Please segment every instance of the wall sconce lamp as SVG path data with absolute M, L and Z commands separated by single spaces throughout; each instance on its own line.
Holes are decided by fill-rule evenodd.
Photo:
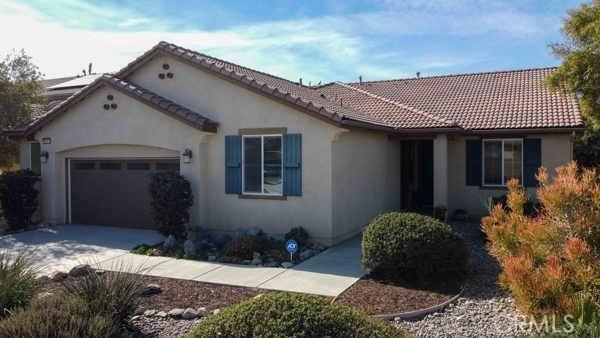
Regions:
M 40 154 L 40 159 L 41 163 L 47 163 L 49 157 L 49 153 L 46 151 L 41 151 Z
M 187 148 L 183 151 L 182 156 L 182 158 L 184 163 L 190 163 L 191 161 L 192 155 L 192 151 L 188 148 Z

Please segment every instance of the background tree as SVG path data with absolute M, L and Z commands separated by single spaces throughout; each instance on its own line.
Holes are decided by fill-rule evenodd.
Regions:
M 589 167 L 600 167 L 600 0 L 593 0 L 592 2 L 582 5 L 578 8 L 569 12 L 562 29 L 565 41 L 551 45 L 553 53 L 562 60 L 562 65 L 548 78 L 548 84 L 552 89 L 565 92 L 576 92 L 586 124 L 586 131 L 577 137 L 575 144 L 575 158 L 581 165 Z
M 41 103 L 41 98 L 39 95 L 42 89 L 40 81 L 41 75 L 38 69 L 32 62 L 31 58 L 22 50 L 18 52 L 13 52 L 4 57 L 0 63 L 0 131 L 9 129 L 25 123 L 32 120 L 36 105 Z M 17 162 L 18 158 L 18 147 L 15 142 L 5 139 L 0 139 L 0 168 L 9 168 Z

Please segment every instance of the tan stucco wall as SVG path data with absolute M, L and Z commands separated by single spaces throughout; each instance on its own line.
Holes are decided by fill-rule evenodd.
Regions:
M 91 158 L 95 157 L 114 158 L 152 158 L 179 157 L 179 153 L 187 147 L 199 155 L 200 145 L 206 133 L 190 127 L 115 90 L 103 87 L 93 93 L 36 134 L 36 138 L 51 137 L 52 144 L 42 144 L 41 148 L 49 153 L 48 163 L 42 164 L 42 187 L 41 202 L 45 221 L 53 223 L 67 223 L 67 181 L 66 176 L 67 158 Z M 181 171 L 191 182 L 195 193 L 199 185 L 199 174 L 202 170 L 200 158 L 195 156 L 189 164 L 181 163 Z M 114 110 L 103 110 L 103 105 L 108 94 L 114 95 L 118 108 Z M 192 208 L 192 219 L 198 223 L 200 217 L 200 208 Z M 196 199 L 195 206 L 203 205 L 202 200 Z
M 375 217 L 383 212 L 400 209 L 400 141 L 389 139 L 385 134 L 355 130 L 351 132 L 341 133 L 333 142 L 332 162 L 333 206 L 332 212 L 333 218 L 333 234 L 336 241 L 345 239 L 357 233 Z
M 240 227 L 259 227 L 272 234 L 282 235 L 294 226 L 304 226 L 313 237 L 324 242 L 330 241 L 332 237 L 331 141 L 341 129 L 302 112 L 193 67 L 166 57 L 158 57 L 131 75 L 130 80 L 200 113 L 220 123 L 217 135 L 206 138 L 201 155 L 207 167 L 205 178 L 199 178 L 200 182 L 198 188 L 206 205 L 199 224 L 208 228 L 227 231 Z M 224 145 L 225 135 L 237 135 L 240 128 L 279 128 L 287 128 L 288 133 L 302 133 L 302 164 L 303 194 L 299 197 L 287 197 L 287 200 L 241 199 L 236 195 L 225 194 Z M 159 80 L 157 74 L 165 71 L 161 68 L 163 63 L 168 63 L 175 79 Z
M 480 216 L 486 214 L 486 202 L 489 196 L 500 196 L 506 193 L 506 189 L 492 189 L 466 185 L 466 138 L 454 136 L 449 138 L 448 144 L 449 154 L 448 158 L 449 178 L 449 189 L 448 208 L 450 213 L 456 209 L 464 209 L 474 216 Z M 520 137 L 541 138 L 542 158 L 542 166 L 550 169 L 550 172 L 554 172 L 554 168 L 567 163 L 573 159 L 573 153 L 571 136 L 567 134 L 550 134 L 532 135 L 521 135 Z M 528 188 L 527 191 L 531 198 L 535 196 L 535 188 Z

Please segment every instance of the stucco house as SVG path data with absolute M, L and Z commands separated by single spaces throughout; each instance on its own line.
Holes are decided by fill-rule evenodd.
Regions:
M 152 227 L 148 192 L 149 172 L 164 170 L 177 170 L 192 183 L 195 201 L 192 211 L 192 224 L 216 231 L 231 231 L 240 227 L 259 227 L 277 236 L 296 226 L 303 226 L 315 239 L 328 244 L 339 242 L 359 232 L 375 215 L 392 210 L 428 210 L 443 205 L 451 213 L 460 208 L 474 215 L 484 214 L 486 198 L 504 194 L 507 179 L 518 176 L 531 193 L 536 184 L 534 174 L 539 166 L 553 168 L 572 160 L 572 133 L 581 129 L 583 124 L 575 97 L 549 92 L 543 86 L 544 78 L 554 70 L 549 68 L 349 83 L 334 82 L 318 86 L 308 86 L 162 42 L 113 75 L 103 75 L 29 124 L 3 133 L 22 142 L 21 166 L 31 166 L 31 150 L 39 144 L 41 163 L 41 209 L 45 222 L 138 227 Z

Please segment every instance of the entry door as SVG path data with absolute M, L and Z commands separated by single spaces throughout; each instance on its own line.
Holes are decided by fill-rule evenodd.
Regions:
M 133 159 L 127 160 L 120 159 L 118 160 L 72 160 L 70 168 L 70 190 L 71 223 L 139 228 L 155 228 L 151 212 L 151 198 L 150 191 L 151 173 L 164 170 L 179 171 L 179 160 L 137 160 Z
M 430 214 L 433 209 L 433 140 L 412 140 L 410 141 L 402 141 L 401 153 L 402 163 L 401 167 L 402 201 L 402 208 L 407 210 Z

